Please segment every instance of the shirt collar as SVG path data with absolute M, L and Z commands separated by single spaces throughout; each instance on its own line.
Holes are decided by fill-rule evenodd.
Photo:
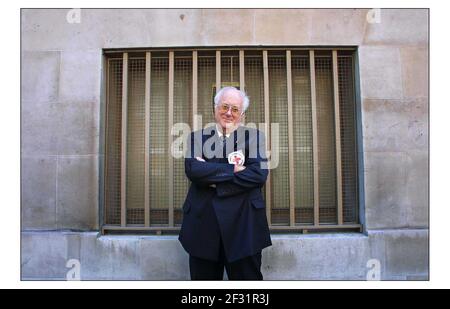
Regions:
M 220 138 L 222 138 L 223 134 L 220 130 L 218 125 L 216 123 L 216 130 Z M 227 133 L 229 134 L 226 134 L 227 139 L 231 134 L 232 133 Z

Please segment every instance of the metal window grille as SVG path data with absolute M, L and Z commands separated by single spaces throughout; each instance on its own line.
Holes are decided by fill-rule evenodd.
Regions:
M 224 48 L 220 50 L 203 49 L 185 50 L 104 51 L 107 61 L 106 98 L 105 167 L 103 232 L 157 231 L 178 231 L 182 221 L 182 205 L 190 183 L 184 173 L 184 160 L 171 157 L 170 147 L 174 138 L 171 134 L 172 124 L 185 122 L 193 129 L 199 128 L 195 115 L 202 115 L 202 127 L 213 121 L 213 96 L 218 88 L 228 85 L 239 87 L 247 92 L 251 103 L 244 119 L 245 123 L 269 123 L 265 126 L 269 151 L 271 145 L 270 124 L 279 123 L 279 166 L 271 171 L 263 191 L 266 198 L 268 221 L 272 231 L 299 231 L 361 229 L 358 218 L 358 199 L 355 80 L 354 49 L 283 49 L 259 48 L 240 50 Z

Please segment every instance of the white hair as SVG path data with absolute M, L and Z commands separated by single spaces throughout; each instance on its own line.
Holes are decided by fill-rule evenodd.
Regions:
M 228 86 L 220 89 L 216 94 L 214 98 L 214 107 L 216 108 L 220 103 L 221 98 L 224 93 L 228 91 L 233 90 L 238 92 L 242 100 L 243 104 L 243 113 L 246 111 L 249 106 L 249 104 L 250 102 L 248 97 L 245 92 L 238 89 L 234 87 Z

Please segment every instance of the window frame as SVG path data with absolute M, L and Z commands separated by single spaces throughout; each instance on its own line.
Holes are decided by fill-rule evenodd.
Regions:
M 267 216 L 271 232 L 299 232 L 304 233 L 318 231 L 362 231 L 364 227 L 361 223 L 362 205 L 360 195 L 361 178 L 360 169 L 359 135 L 358 112 L 359 105 L 357 75 L 357 47 L 256 47 L 234 48 L 219 47 L 215 48 L 125 49 L 104 50 L 103 57 L 105 67 L 103 71 L 104 81 L 103 85 L 104 121 L 101 146 L 104 151 L 104 158 L 101 162 L 100 183 L 100 224 L 102 234 L 111 233 L 127 233 L 152 232 L 157 234 L 168 233 L 177 233 L 181 227 L 174 225 L 173 182 L 169 181 L 169 204 L 168 215 L 169 221 L 167 226 L 151 226 L 150 221 L 149 182 L 149 166 L 145 163 L 145 186 L 144 225 L 127 224 L 126 191 L 126 158 L 126 143 L 121 143 L 121 182 L 120 225 L 105 224 L 105 215 L 107 211 L 106 195 L 107 171 L 108 115 L 110 63 L 110 59 L 122 59 L 122 93 L 128 93 L 128 65 L 130 56 L 145 53 L 145 107 L 146 120 L 149 116 L 150 90 L 150 67 L 152 54 L 168 53 L 169 61 L 169 88 L 168 101 L 169 117 L 168 128 L 173 124 L 174 92 L 174 66 L 175 52 L 190 52 L 192 56 L 192 115 L 196 115 L 198 110 L 198 52 L 203 51 L 215 52 L 216 62 L 216 85 L 221 85 L 221 52 L 238 51 L 239 57 L 239 83 L 245 91 L 245 52 L 262 52 L 263 63 L 264 91 L 264 118 L 267 125 L 270 114 L 268 68 L 268 58 L 271 51 L 285 51 L 287 79 L 289 175 L 289 225 L 271 225 L 271 193 L 270 186 L 266 186 L 265 195 Z M 293 155 L 293 121 L 292 72 L 291 62 L 292 52 L 303 51 L 307 53 L 309 58 L 311 97 L 313 130 L 314 200 L 314 223 L 303 225 L 295 223 L 295 185 Z M 336 155 L 337 224 L 324 224 L 319 222 L 319 206 L 317 134 L 316 88 L 315 67 L 316 52 L 320 53 L 324 51 L 332 52 L 333 94 Z M 357 223 L 345 223 L 343 219 L 341 141 L 340 127 L 338 52 L 348 52 L 352 59 L 352 67 L 354 106 L 354 119 L 356 179 L 356 204 L 355 208 Z M 127 116 L 126 111 L 122 116 L 122 125 L 121 132 L 122 140 L 126 140 Z M 169 155 L 169 164 L 168 177 L 173 179 L 173 157 Z M 127 111 L 128 95 L 122 95 L 122 110 Z M 145 160 L 148 161 L 148 138 L 145 138 Z M 198 128 L 194 117 L 191 121 L 194 130 Z M 147 137 L 150 123 L 146 121 L 145 132 Z M 267 135 L 267 145 L 270 145 L 270 135 Z M 169 145 L 173 137 L 168 136 Z M 269 173 L 267 184 L 271 182 Z

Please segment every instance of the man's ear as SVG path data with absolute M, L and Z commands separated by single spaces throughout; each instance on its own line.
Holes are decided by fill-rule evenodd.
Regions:
M 245 112 L 241 115 L 241 119 L 240 122 L 244 124 L 245 124 L 245 116 L 246 116 Z

